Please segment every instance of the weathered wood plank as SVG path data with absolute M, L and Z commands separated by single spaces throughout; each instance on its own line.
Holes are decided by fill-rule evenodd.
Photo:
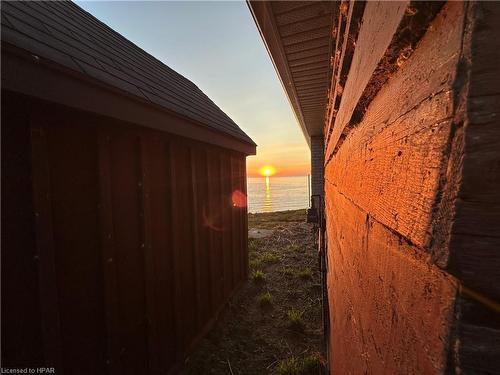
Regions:
M 452 368 L 455 372 L 478 374 L 494 374 L 498 373 L 499 364 L 500 342 L 500 321 L 498 318 L 498 303 L 496 307 L 489 304 L 484 304 L 484 301 L 479 301 L 475 293 L 466 288 L 460 288 L 456 304 L 457 319 L 455 323 L 455 328 L 454 333 L 451 338 L 450 353 L 450 360 Z
M 498 90 L 500 83 L 498 64 L 500 60 L 500 38 L 492 37 L 496 32 L 497 25 L 500 21 L 500 8 L 497 4 L 477 2 L 469 5 L 463 56 L 464 94 L 462 98 L 467 114 L 464 118 L 462 155 L 459 154 L 457 163 L 462 163 L 461 178 L 451 230 L 450 257 L 449 270 L 460 278 L 466 285 L 500 301 L 500 186 L 500 95 Z
M 433 27 L 423 39 L 402 70 L 398 71 L 381 90 L 369 106 L 362 122 L 351 132 L 326 168 L 326 179 L 337 185 L 339 190 L 357 205 L 381 222 L 419 246 L 428 248 L 432 227 L 433 211 L 438 188 L 446 168 L 446 149 L 454 113 L 452 87 L 461 46 L 461 33 L 463 22 L 463 4 L 453 2 L 435 20 Z
M 377 374 L 401 373 L 412 374 L 443 374 L 447 362 L 447 340 L 450 330 L 450 322 L 454 309 L 456 286 L 452 278 L 430 263 L 430 257 L 405 241 L 361 210 L 340 193 L 334 185 L 326 183 L 326 206 L 328 215 L 328 287 L 332 333 L 330 345 L 331 373 L 346 374 L 372 373 Z
M 449 136 L 452 110 L 451 101 L 451 93 L 447 92 L 438 95 L 403 116 L 388 127 L 383 123 L 368 122 L 354 130 L 344 143 L 331 164 L 327 167 L 326 178 L 329 182 L 336 185 L 343 194 L 373 217 L 421 247 L 425 247 L 429 241 L 428 232 L 432 215 L 432 209 L 438 188 L 444 148 Z
M 349 69 L 352 62 L 352 57 L 354 42 L 357 38 L 361 24 L 360 20 L 363 14 L 365 3 L 356 1 L 346 3 L 348 6 L 347 17 L 344 12 L 340 11 L 336 26 L 337 32 L 335 40 L 335 52 L 333 57 L 332 78 L 330 84 L 330 91 L 328 109 L 326 114 L 325 133 L 329 139 L 334 120 L 333 119 L 338 111 L 338 107 Z M 345 3 L 338 5 L 341 9 Z M 353 16 L 356 7 L 355 17 Z
M 326 134 L 330 134 L 330 126 L 333 126 L 332 134 L 327 146 L 327 150 L 326 155 L 329 156 L 333 151 L 345 126 L 347 125 L 356 106 L 377 65 L 388 47 L 410 1 L 386 2 L 367 2 L 363 17 L 363 22 L 359 32 L 351 65 L 345 87 L 343 91 L 339 110 L 335 117 L 335 121 L 333 125 L 333 111 L 328 120 L 328 128 Z M 345 45 L 342 52 L 345 53 Z

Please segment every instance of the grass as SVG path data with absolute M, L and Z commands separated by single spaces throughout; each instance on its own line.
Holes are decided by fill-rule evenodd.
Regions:
M 291 329 L 298 331 L 302 331 L 304 327 L 303 317 L 304 311 L 298 310 L 294 308 L 291 308 L 293 309 L 287 311 L 288 324 Z
M 305 210 L 292 210 L 286 211 L 265 213 L 253 214 L 248 214 L 248 224 L 250 228 L 273 229 L 280 225 L 284 223 L 303 222 L 305 221 Z
M 278 263 L 280 260 L 279 256 L 271 252 L 267 252 L 263 254 L 261 258 L 262 262 L 267 263 L 273 264 L 274 263 Z
M 260 259 L 253 259 L 249 261 L 249 268 L 255 270 L 261 267 L 262 263 Z
M 258 300 L 259 305 L 264 308 L 265 307 L 270 307 L 272 304 L 273 299 L 272 296 L 269 291 L 259 295 Z
M 305 268 L 297 273 L 297 276 L 300 278 L 304 280 L 312 279 L 312 274 L 313 276 L 312 270 L 309 268 Z
M 325 367 L 325 362 L 319 353 L 313 353 L 303 358 L 302 360 L 292 356 L 281 361 L 280 362 L 277 367 L 277 375 L 316 375 L 323 372 Z
M 258 245 L 256 240 L 252 238 L 249 238 L 248 241 L 248 247 L 249 253 L 255 253 L 258 249 Z
M 297 253 L 304 253 L 304 251 L 303 247 L 302 247 L 298 245 L 292 245 L 288 247 L 289 251 Z
M 291 277 L 295 275 L 295 271 L 290 267 L 285 267 L 282 271 L 283 275 L 288 276 L 286 277 Z
M 277 369 L 277 373 L 280 375 L 300 375 L 301 373 L 301 365 L 298 359 L 294 357 L 290 357 L 280 362 Z
M 269 236 L 249 239 L 248 249 L 250 270 L 248 280 L 234 296 L 228 309 L 224 309 L 213 329 L 194 351 L 185 366 L 185 375 L 214 374 L 228 374 L 228 358 L 234 374 L 257 375 L 270 374 L 320 374 L 317 369 L 321 359 L 310 355 L 315 352 L 324 355 L 323 337 L 320 333 L 322 328 L 321 289 L 312 286 L 320 285 L 320 274 L 316 270 L 317 256 L 314 246 L 315 233 L 311 231 L 311 226 L 305 222 L 305 212 L 300 210 L 291 212 L 249 215 L 253 223 L 249 224 L 250 229 L 258 229 L 266 226 L 273 231 Z M 312 270 L 312 280 L 303 281 L 298 274 L 309 274 L 308 267 Z M 262 275 L 266 280 L 261 283 Z M 286 312 L 290 311 L 290 319 Z
M 313 353 L 304 358 L 302 364 L 302 374 L 311 374 L 311 375 L 320 373 L 320 371 L 324 369 L 325 363 L 324 359 L 322 357 L 319 353 Z
M 252 278 L 255 283 L 261 283 L 265 282 L 266 278 L 264 272 L 260 270 L 254 270 L 252 273 Z

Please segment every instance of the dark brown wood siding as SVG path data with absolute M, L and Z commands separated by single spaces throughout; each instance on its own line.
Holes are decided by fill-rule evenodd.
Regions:
M 232 192 L 239 190 L 245 194 L 245 156 L 222 148 L 42 102 L 5 91 L 2 95 L 2 185 L 2 361 L 4 366 L 55 366 L 60 373 L 83 374 L 164 374 L 179 365 L 198 340 L 206 333 L 224 304 L 247 275 L 246 208 L 233 204 Z

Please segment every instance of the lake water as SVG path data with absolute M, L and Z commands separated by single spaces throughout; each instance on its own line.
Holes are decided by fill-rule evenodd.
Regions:
M 290 210 L 306 208 L 309 206 L 308 185 L 308 180 L 307 176 L 300 176 L 296 177 L 249 177 L 247 180 L 248 204 L 248 212 L 252 213 L 263 212 L 268 212 Z

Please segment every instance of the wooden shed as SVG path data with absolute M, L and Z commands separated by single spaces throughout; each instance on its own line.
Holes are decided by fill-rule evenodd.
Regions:
M 301 127 L 311 147 L 313 195 L 324 196 L 324 222 L 320 221 L 320 253 L 325 255 L 328 307 L 326 313 L 329 362 L 331 374 L 498 374 L 500 366 L 500 76 L 500 4 L 495 2 L 323 1 L 319 2 L 249 1 L 249 6 Z
M 54 367 L 57 374 L 166 374 L 182 362 L 189 351 L 207 331 L 230 296 L 247 277 L 247 224 L 245 156 L 255 153 L 255 144 L 231 119 L 191 82 L 160 62 L 71 2 L 3 2 L 1 11 L 2 43 L 2 367 Z

